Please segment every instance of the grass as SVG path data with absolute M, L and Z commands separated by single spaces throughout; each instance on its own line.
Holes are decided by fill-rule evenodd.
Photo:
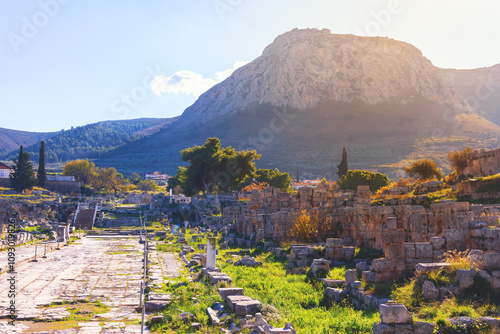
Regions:
M 377 310 L 361 311 L 356 311 L 345 305 L 333 305 L 330 309 L 322 305 L 324 287 L 319 284 L 311 284 L 306 282 L 306 275 L 285 275 L 284 263 L 274 261 L 273 256 L 268 253 L 264 253 L 257 259 L 263 262 L 263 266 L 254 268 L 233 265 L 226 263 L 220 263 L 221 270 L 227 273 L 233 280 L 233 286 L 244 288 L 245 294 L 260 301 L 268 312 L 263 312 L 264 317 L 270 320 L 271 324 L 276 327 L 283 327 L 286 322 L 290 322 L 298 333 L 371 333 L 374 322 L 379 321 L 379 316 Z
M 340 266 L 342 267 L 337 267 L 331 268 L 326 278 L 339 280 L 343 280 L 345 279 L 345 275 L 348 268 L 345 266 Z

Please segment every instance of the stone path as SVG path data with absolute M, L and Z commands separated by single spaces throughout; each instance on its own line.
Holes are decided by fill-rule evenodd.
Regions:
M 142 267 L 143 247 L 139 244 L 137 239 L 104 239 L 84 238 L 77 243 L 62 247 L 61 250 L 48 253 L 46 259 L 39 258 L 39 262 L 26 262 L 16 265 L 17 277 L 17 292 L 16 301 L 19 312 L 15 330 L 4 321 L 0 323 L 0 333 L 20 333 L 19 329 L 24 328 L 24 333 L 29 333 L 22 322 L 41 317 L 48 319 L 55 319 L 64 314 L 63 310 L 44 310 L 39 307 L 47 306 L 52 302 L 90 299 L 92 301 L 100 300 L 112 309 L 108 313 L 95 316 L 96 322 L 82 323 L 77 325 L 81 328 L 55 332 L 53 333 L 140 333 L 140 326 L 130 325 L 112 321 L 119 321 L 140 319 L 140 314 L 134 312 L 139 305 L 139 297 L 140 283 L 143 271 Z M 8 291 L 7 279 L 9 274 L 4 272 L 0 277 L 0 315 L 5 316 L 9 301 L 7 297 Z M 98 324 L 104 320 L 104 327 Z M 23 252 L 16 252 L 16 261 L 18 255 Z M 25 253 L 29 254 L 29 248 Z

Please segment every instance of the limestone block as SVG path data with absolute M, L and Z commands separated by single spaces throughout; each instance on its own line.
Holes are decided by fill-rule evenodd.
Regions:
M 416 258 L 416 252 L 415 243 L 404 243 L 404 254 L 405 258 L 409 258 L 412 259 Z
M 478 276 L 480 277 L 491 285 L 493 286 L 493 278 L 491 274 L 490 274 L 485 270 L 481 270 L 478 272 Z
M 435 325 L 431 323 L 423 322 L 416 322 L 414 325 L 414 333 L 417 334 L 433 334 Z
M 225 301 L 228 296 L 244 295 L 244 291 L 243 288 L 220 288 L 219 287 L 218 292 L 221 298 Z
M 493 271 L 500 270 L 500 253 L 494 252 L 490 252 L 492 253 L 485 253 L 483 259 L 485 269 L 489 271 Z
M 352 260 L 354 258 L 355 252 L 355 247 L 343 247 L 344 258 L 347 260 Z
M 426 280 L 423 284 L 423 295 L 425 299 L 434 300 L 439 298 L 439 289 L 437 289 L 434 283 L 430 281 Z
M 395 303 L 388 303 L 386 304 L 381 304 L 379 307 L 380 318 L 382 323 L 389 324 L 406 324 L 412 322 L 412 316 L 403 304 Z
M 343 240 L 339 238 L 328 238 L 326 241 L 326 246 L 327 248 L 330 247 L 334 248 L 343 247 Z
M 465 240 L 464 236 L 464 232 L 463 230 L 451 229 L 447 229 L 443 230 L 443 236 L 445 239 L 447 244 L 448 243 L 463 243 Z
M 492 279 L 492 287 L 495 289 L 500 289 L 500 271 L 494 271 L 491 273 Z
M 348 288 L 351 284 L 352 282 L 356 281 L 357 277 L 357 273 L 355 269 L 349 269 L 346 271 L 345 278 L 345 287 Z
M 405 237 L 404 230 L 398 229 L 396 230 L 387 230 L 383 232 L 383 243 L 385 244 L 402 243 L 405 241 Z
M 475 271 L 471 270 L 459 269 L 457 272 L 457 277 L 459 281 L 460 288 L 464 289 L 468 288 L 472 286 L 474 282 Z
M 232 311 L 235 311 L 236 305 L 236 303 L 246 301 L 252 301 L 252 298 L 242 295 L 232 295 L 226 297 L 226 300 L 229 307 Z
M 405 254 L 405 249 L 404 244 L 400 243 L 398 244 L 389 244 L 385 249 L 385 254 L 386 258 L 393 259 L 400 259 L 404 258 Z
M 262 310 L 262 305 L 259 301 L 255 300 L 251 300 L 249 301 L 241 301 L 236 303 L 235 306 L 235 315 L 238 316 L 245 316 L 249 314 L 254 315 Z
M 416 273 L 419 274 L 423 274 L 432 271 L 441 270 L 449 266 L 449 264 L 447 263 L 418 263 L 416 266 Z
M 357 272 L 362 272 L 367 270 L 367 265 L 365 261 L 361 261 L 363 262 L 360 262 L 356 264 L 356 268 Z
M 430 243 L 431 241 L 432 246 L 434 250 L 439 250 L 443 248 L 445 244 L 445 239 L 441 237 L 432 237 Z
M 482 263 L 484 259 L 484 251 L 477 249 L 471 249 L 468 254 L 467 259 L 473 263 Z
M 373 333 L 376 334 L 396 334 L 396 328 L 383 323 L 380 323 L 376 322 L 373 327 Z
M 365 283 L 374 282 L 376 278 L 375 275 L 375 273 L 370 271 L 363 271 L 362 274 L 362 279 Z
M 337 288 L 331 288 L 329 287 L 325 289 L 324 296 L 330 299 L 330 300 L 334 300 L 336 302 L 340 302 L 341 298 L 342 290 Z
M 423 258 L 428 259 L 432 258 L 432 254 L 433 248 L 432 244 L 428 243 L 417 243 L 415 244 L 416 252 L 416 258 L 420 259 Z

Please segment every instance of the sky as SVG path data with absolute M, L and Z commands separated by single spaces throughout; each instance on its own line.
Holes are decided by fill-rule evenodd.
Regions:
M 333 33 L 369 36 L 385 36 L 414 44 L 436 66 L 447 68 L 479 68 L 500 63 L 500 19 L 500 2 L 493 0 L 319 0 L 312 1 L 298 0 L 148 0 L 100 0 L 0 0 L 0 127 L 27 131 L 50 132 L 105 120 L 127 119 L 147 117 L 164 118 L 178 116 L 202 93 L 228 76 L 237 68 L 258 57 L 277 36 L 294 28 L 328 28 Z

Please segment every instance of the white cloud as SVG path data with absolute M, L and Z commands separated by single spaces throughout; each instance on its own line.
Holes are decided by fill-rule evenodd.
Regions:
M 167 76 L 159 75 L 154 77 L 150 84 L 153 93 L 159 96 L 163 93 L 174 94 L 180 94 L 178 93 L 192 95 L 196 98 L 198 97 L 213 86 L 229 77 L 236 69 L 249 63 L 248 61 L 237 61 L 232 67 L 223 71 L 216 72 L 212 78 L 206 78 L 202 75 L 188 70 L 180 71 L 175 73 L 171 76 Z

